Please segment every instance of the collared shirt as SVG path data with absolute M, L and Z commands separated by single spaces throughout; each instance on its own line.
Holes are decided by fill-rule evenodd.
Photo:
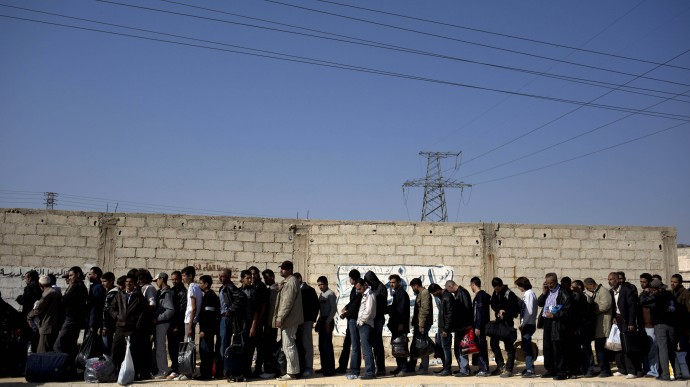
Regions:
M 556 285 L 553 290 L 550 290 L 543 309 L 542 316 L 545 317 L 548 312 L 549 314 L 550 307 L 556 306 L 558 301 L 557 299 L 558 297 L 558 293 L 560 289 L 560 285 Z
M 523 308 L 521 311 L 521 326 L 523 327 L 528 324 L 535 325 L 537 316 L 537 297 L 532 289 L 529 289 L 524 292 L 523 299 L 524 303 Z
M 360 307 L 357 319 L 357 325 L 360 326 L 367 324 L 374 328 L 374 320 L 376 313 L 376 301 L 375 297 L 372 293 L 371 288 L 367 288 L 367 290 L 363 293 Z
M 201 311 L 201 305 L 203 297 L 203 293 L 200 287 L 197 283 L 190 283 L 189 288 L 187 294 L 187 307 L 185 312 L 184 323 L 197 322 L 198 318 Z M 196 300 L 196 312 L 195 316 L 191 316 L 192 308 L 192 304 L 191 299 L 193 296 Z
M 612 289 L 614 297 L 614 303 L 616 315 L 620 314 L 620 311 L 618 305 L 619 294 L 621 289 L 621 288 L 620 284 L 617 288 L 613 289 Z
M 228 312 L 229 307 L 225 302 L 225 300 L 223 296 L 223 292 L 227 290 L 225 285 L 222 285 L 219 291 L 220 305 L 220 311 L 221 315 L 226 315 L 224 314 Z

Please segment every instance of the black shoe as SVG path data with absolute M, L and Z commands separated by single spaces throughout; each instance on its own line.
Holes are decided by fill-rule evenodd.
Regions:
M 458 377 L 467 377 L 472 376 L 470 375 L 472 374 L 459 371 L 453 376 Z M 477 376 L 484 376 L 479 374 L 478 372 Z M 488 373 L 486 373 L 487 375 L 488 377 Z
M 439 374 L 443 372 L 444 370 L 445 369 L 441 369 L 439 370 L 433 371 L 434 374 Z
M 334 376 L 337 374 L 334 372 L 324 372 L 323 375 L 325 377 L 329 377 Z
M 386 372 L 384 368 L 383 370 L 377 371 L 375 374 L 375 376 L 386 376 Z
M 609 372 L 610 373 L 605 372 L 601 372 L 598 376 L 599 378 L 603 378 L 612 377 L 613 375 Z
M 398 367 L 393 370 L 391 371 L 390 372 L 391 375 L 395 375 L 401 371 L 401 368 Z
M 534 371 L 530 370 L 524 370 L 523 374 L 522 372 L 522 377 L 525 378 L 533 378 L 540 377 Z
M 557 375 L 556 374 L 552 372 L 546 372 L 546 373 L 541 375 L 542 378 L 552 378 Z
M 437 373 L 436 376 L 442 377 L 446 376 L 450 376 L 453 374 L 448 370 L 441 370 L 441 372 Z
M 318 369 L 313 372 L 315 373 L 322 374 L 323 372 L 323 370 L 322 369 Z
M 497 366 L 494 370 L 489 373 L 494 376 L 501 375 L 505 369 L 505 367 L 503 366 Z
M 565 380 L 567 379 L 566 375 L 560 374 L 561 375 L 557 375 L 553 377 L 553 380 Z
M 338 374 L 346 374 L 347 372 L 347 368 L 345 368 L 339 367 L 335 369 L 335 373 Z
M 360 379 L 365 380 L 375 379 L 376 377 L 376 375 L 373 375 L 369 374 L 371 375 L 366 375 L 360 376 L 359 380 Z
M 490 376 L 489 372 L 485 371 L 480 371 L 476 373 L 475 376 L 480 377 L 486 377 Z

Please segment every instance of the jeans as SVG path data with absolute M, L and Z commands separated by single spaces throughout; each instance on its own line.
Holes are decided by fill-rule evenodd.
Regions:
M 479 371 L 488 372 L 489 368 L 488 351 L 487 341 L 487 337 L 484 329 L 481 329 L 479 335 L 477 335 L 477 344 L 479 348 L 478 361 Z
M 675 349 L 673 346 L 675 342 L 675 327 L 664 324 L 658 324 L 654 326 L 654 332 L 656 339 L 656 343 L 658 351 L 658 360 L 659 368 L 663 377 L 670 377 L 670 371 L 668 366 L 669 362 L 674 365 L 675 361 Z
M 454 353 L 461 373 L 468 374 L 470 373 L 469 363 L 469 359 L 467 354 L 463 354 L 461 349 L 460 343 L 463 338 L 465 334 L 464 330 L 455 332 L 455 349 Z M 442 345 L 446 357 L 449 357 L 450 353 L 450 345 L 452 341 L 451 333 L 449 333 L 447 338 L 442 339 Z M 444 363 L 444 369 L 450 371 L 452 367 L 450 360 L 447 360 L 447 368 Z
M 106 354 L 110 356 L 112 349 L 113 335 L 114 329 L 113 327 L 113 331 L 109 331 L 107 335 L 103 336 L 101 336 L 103 345 L 103 354 Z
M 655 377 L 659 376 L 659 353 L 656 342 L 655 332 L 655 328 L 645 328 L 646 333 L 649 341 L 649 350 L 646 356 L 643 356 L 643 371 L 647 374 Z
M 359 334 L 362 351 L 364 355 L 365 365 L 365 376 L 374 376 L 375 374 L 374 358 L 373 349 L 372 335 L 375 328 L 372 327 L 366 324 L 362 324 L 364 325 L 358 326 L 358 330 Z
M 159 375 L 166 375 L 170 373 L 170 369 L 168 365 L 166 342 L 166 337 L 167 331 L 169 327 L 169 323 L 163 323 L 155 325 L 155 339 L 154 343 L 155 347 L 155 355 L 156 363 Z
M 581 367 L 584 374 L 590 373 L 589 374 L 593 373 L 594 365 L 594 359 L 592 351 L 592 335 L 586 334 L 582 334 L 581 337 L 582 366 Z
M 445 338 L 440 331 L 437 335 L 437 339 L 440 343 L 443 350 L 443 370 L 451 371 L 452 365 L 452 354 L 451 349 L 453 342 L 453 333 L 447 331 L 447 335 Z M 456 342 L 455 349 L 455 353 L 457 357 L 459 346 Z M 456 333 L 456 338 L 462 334 L 460 333 Z
M 318 338 L 318 346 L 321 359 L 321 368 L 324 375 L 335 374 L 335 363 L 333 346 L 332 339 L 332 334 L 334 326 L 334 322 L 332 320 L 329 325 L 330 331 L 326 331 L 323 326 L 319 327 Z
M 690 377 L 690 371 L 688 365 L 687 354 L 690 348 L 690 342 L 689 337 L 687 333 L 676 333 L 679 350 L 676 354 L 676 360 L 674 363 L 674 376 L 682 376 L 686 378 Z M 680 328 L 681 331 L 684 328 Z
M 521 329 L 521 333 L 522 343 L 521 341 L 522 348 L 525 353 L 525 369 L 529 371 L 534 371 L 534 355 L 532 352 L 532 345 L 531 347 L 532 340 L 532 336 L 536 330 L 536 325 L 532 324 L 527 324 Z
M 216 358 L 216 376 L 220 376 L 220 370 L 224 371 L 223 372 L 223 376 L 227 377 L 231 377 L 228 367 L 226 366 L 227 362 L 224 356 L 226 348 L 228 347 L 229 340 L 228 333 L 228 324 L 229 318 L 224 316 L 220 318 L 219 325 L 219 336 L 216 342 L 215 348 Z
M 356 324 L 356 319 L 348 319 L 348 330 L 350 331 L 351 345 L 350 361 L 349 374 L 359 375 L 361 366 L 361 348 L 360 337 L 358 328 Z

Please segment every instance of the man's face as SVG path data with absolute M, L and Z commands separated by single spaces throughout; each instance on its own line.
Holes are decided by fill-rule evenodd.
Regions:
M 356 285 L 355 283 L 355 288 L 358 294 L 363 294 L 366 289 L 366 285 L 363 285 L 359 283 L 357 283 Z
M 162 278 L 157 278 L 156 281 L 156 285 L 158 289 L 162 288 L 165 284 Z
M 349 277 L 349 283 L 354 286 L 356 281 L 351 277 Z
M 551 277 L 547 277 L 545 280 L 546 285 L 549 290 L 553 290 L 556 286 L 556 281 Z
M 131 292 L 135 289 L 136 285 L 135 281 L 133 279 L 129 278 L 128 277 L 125 281 L 125 289 L 127 292 Z
M 562 281 L 560 284 L 560 286 L 564 288 L 564 289 L 571 290 L 572 285 L 573 284 L 565 281 Z
M 88 273 L 88 278 L 90 283 L 94 283 L 96 282 L 98 278 L 97 274 L 90 270 Z
M 585 287 L 588 291 L 593 292 L 596 290 L 596 285 L 592 284 L 585 284 Z
M 191 276 L 185 273 L 182 273 L 181 278 L 183 283 L 186 284 L 190 284 L 193 282 L 194 278 Z
M 106 279 L 102 278 L 101 281 L 102 287 L 108 290 L 112 289 L 114 286 L 114 281 L 110 281 Z
M 251 286 L 252 282 L 252 278 L 251 274 L 248 274 L 241 278 L 241 282 L 243 287 L 247 287 Z
M 209 286 L 206 282 L 202 281 L 199 281 L 199 285 L 202 291 L 205 292 L 208 290 Z
M 439 298 L 441 298 L 442 297 L 443 289 L 439 289 L 437 290 L 432 294 L 436 297 Z
M 29 285 L 31 283 L 31 279 L 30 275 L 26 274 L 28 275 L 25 275 L 24 280 L 26 285 Z
M 625 275 L 619 275 L 621 274 L 617 275 L 618 276 L 618 280 L 620 284 L 624 283 L 626 282 L 626 278 Z
M 389 281 L 391 289 L 396 290 L 397 290 L 400 285 L 400 284 L 396 278 L 391 278 Z
M 78 274 L 72 271 L 69 271 L 68 276 L 68 284 L 74 284 L 78 279 Z
M 420 293 L 421 289 L 422 288 L 418 285 L 414 285 L 415 286 L 412 286 L 413 292 L 416 296 L 417 295 Z
M 500 293 L 502 289 L 502 286 L 497 286 L 493 288 L 495 293 Z
M 301 277 L 299 277 L 295 276 L 296 281 L 297 279 L 297 284 L 299 285 L 303 284 L 301 283 L 303 282 Z
M 230 279 L 227 271 L 221 271 L 221 273 L 219 275 L 219 280 L 221 284 L 227 284 L 227 282 Z
M 616 288 L 618 287 L 619 283 L 619 278 L 617 274 L 614 273 L 610 273 L 608 277 L 608 282 L 610 287 L 615 289 Z
M 326 291 L 328 289 L 328 285 L 325 283 L 320 281 L 318 282 L 317 283 L 318 287 L 322 293 Z
M 571 286 L 572 291 L 578 293 L 582 294 L 584 289 L 577 283 L 573 283 Z
M 289 277 L 292 273 L 292 270 L 288 270 L 286 269 L 280 268 L 280 276 L 284 278 L 285 278 Z
M 172 274 L 170 278 L 172 284 L 175 286 L 181 283 L 181 279 L 179 275 L 177 274 Z
M 268 274 L 263 274 L 264 282 L 269 286 L 274 284 L 275 282 L 275 281 L 274 277 Z
M 255 284 L 259 283 L 261 280 L 261 273 L 257 270 L 253 270 L 251 271 L 252 275 L 252 283 Z
M 473 293 L 477 293 L 479 290 L 479 289 L 473 282 L 472 284 L 471 282 L 470 287 Z
M 670 281 L 670 285 L 672 290 L 674 290 L 678 287 L 680 286 L 680 282 L 678 278 L 674 277 L 672 277 Z
M 642 289 L 647 289 L 649 286 L 649 280 L 648 282 L 647 278 L 641 277 L 640 280 L 640 285 Z

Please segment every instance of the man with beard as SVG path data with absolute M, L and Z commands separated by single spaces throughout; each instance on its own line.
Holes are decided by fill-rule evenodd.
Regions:
M 391 333 L 391 342 L 402 336 L 407 336 L 410 324 L 410 300 L 406 290 L 403 288 L 401 276 L 394 274 L 389 276 L 389 281 L 390 287 L 393 292 L 392 304 L 388 308 L 389 319 L 387 325 Z M 395 376 L 407 376 L 407 358 L 396 357 L 397 368 L 390 372 Z
M 296 339 L 297 330 L 300 324 L 304 323 L 304 317 L 302 307 L 302 296 L 300 291 L 299 284 L 293 273 L 294 267 L 292 261 L 284 261 L 280 266 L 280 275 L 284 278 L 279 287 L 279 291 L 276 300 L 272 326 L 278 329 L 282 343 L 282 348 L 286 358 L 287 366 L 287 373 L 279 378 L 279 380 L 286 381 L 298 379 L 300 371 L 299 355 L 297 350 Z
M 679 274 L 674 274 L 670 281 L 672 292 L 676 300 L 678 311 L 677 315 L 679 324 L 676 331 L 677 343 L 676 363 L 674 369 L 674 376 L 676 380 L 690 379 L 690 372 L 688 365 L 687 353 L 690 348 L 690 290 L 685 288 L 682 284 L 684 278 Z
M 413 313 L 412 324 L 414 330 L 413 341 L 418 337 L 428 337 L 429 330 L 433 322 L 433 302 L 432 297 L 428 290 L 422 286 L 421 278 L 415 278 L 410 281 L 410 284 L 416 297 Z M 417 372 L 418 375 L 424 375 L 428 374 L 429 356 L 421 356 L 420 366 Z M 408 365 L 408 371 L 414 372 L 416 365 L 417 358 L 411 358 Z
M 261 342 L 261 346 L 265 355 L 263 364 L 265 372 L 258 376 L 263 379 L 270 379 L 276 376 L 278 366 L 275 354 L 277 334 L 277 329 L 272 326 L 275 304 L 278 292 L 278 285 L 275 281 L 275 273 L 269 269 L 265 269 L 261 274 L 267 287 L 267 304 L 266 317 L 264 323 L 264 338 Z
M 101 284 L 105 292 L 106 292 L 103 305 L 102 322 L 101 333 L 103 344 L 103 353 L 108 354 L 112 353 L 112 349 L 113 335 L 115 331 L 115 322 L 110 315 L 109 310 L 113 300 L 119 292 L 119 288 L 115 286 L 115 278 L 113 272 L 105 272 L 101 279 Z
M 352 339 L 353 331 L 357 329 L 353 321 L 352 329 L 350 325 L 350 320 L 355 319 L 359 308 L 359 304 L 357 304 L 357 310 L 353 313 L 348 312 L 350 306 L 353 305 L 353 300 L 358 297 L 358 296 L 355 286 L 355 281 L 361 277 L 361 273 L 357 269 L 352 269 L 348 274 L 348 279 L 351 286 L 352 284 L 348 303 L 340 313 L 341 319 L 346 319 L 347 323 L 347 327 L 345 337 L 343 341 L 341 354 L 338 361 L 339 365 L 336 369 L 336 374 L 343 374 L 347 372 L 348 368 L 348 364 L 351 359 L 350 352 L 351 354 L 351 348 L 355 342 Z M 359 362 L 356 367 L 359 371 Z M 359 297 L 361 301 L 361 295 Z
M 612 315 L 611 311 L 613 300 L 608 290 L 601 285 L 596 283 L 593 278 L 586 278 L 583 283 L 587 289 L 592 295 L 592 303 L 593 313 L 595 317 L 594 328 L 594 332 L 595 352 L 600 370 L 599 377 L 602 378 L 612 376 L 605 347 L 606 340 L 609 336 L 612 325 L 611 323 Z M 593 374 L 593 363 L 586 371 L 585 378 Z
M 538 303 L 542 308 L 541 318 L 543 318 L 544 330 L 543 336 L 544 348 L 544 366 L 547 372 L 542 377 L 544 378 L 551 377 L 555 380 L 565 380 L 567 368 L 563 351 L 567 349 L 563 343 L 567 333 L 567 319 L 570 311 L 571 295 L 569 291 L 558 284 L 558 279 L 556 273 L 548 273 L 545 277 L 545 281 L 542 295 L 538 298 Z
M 103 274 L 102 270 L 98 267 L 94 266 L 88 272 L 87 277 L 90 283 L 87 306 L 88 310 L 88 314 L 87 329 L 93 334 L 97 334 L 102 324 L 103 308 L 106 294 L 101 282 L 101 278 Z
M 66 276 L 68 280 L 69 286 L 62 298 L 62 305 L 65 318 L 55 343 L 55 352 L 64 353 L 68 354 L 72 359 L 76 358 L 78 349 L 77 342 L 81 328 L 83 328 L 86 315 L 86 305 L 88 296 L 88 292 L 83 281 L 83 272 L 80 267 L 76 266 L 71 268 Z
M 608 281 L 611 288 L 610 292 L 614 299 L 614 303 L 612 309 L 614 322 L 619 328 L 621 336 L 628 331 L 637 331 L 637 307 L 639 303 L 636 292 L 632 290 L 633 285 L 625 285 L 625 282 L 621 282 L 621 273 L 611 272 L 608 277 Z M 641 375 L 640 367 L 641 361 L 639 354 L 622 352 L 616 352 L 616 361 L 618 370 L 613 376 L 622 376 L 626 375 L 626 379 L 633 379 L 638 377 L 638 371 Z
M 37 348 L 37 353 L 50 352 L 53 350 L 53 346 L 59 330 L 62 323 L 61 318 L 61 304 L 62 294 L 52 289 L 50 283 L 50 279 L 44 275 L 39 278 L 39 284 L 43 292 L 41 298 L 37 307 L 28 313 L 27 320 L 29 321 L 35 317 L 39 317 L 41 322 L 39 329 L 40 336 Z
M 155 280 L 158 287 L 156 302 L 156 307 L 153 321 L 155 328 L 154 339 L 155 359 L 158 372 L 155 376 L 156 379 L 164 379 L 172 372 L 168 366 L 166 346 L 165 346 L 167 333 L 169 329 L 171 321 L 175 313 L 173 301 L 173 292 L 167 284 L 168 277 L 167 273 L 159 273 Z
M 18 296 L 16 300 L 22 307 L 21 313 L 22 317 L 22 322 L 28 321 L 27 316 L 34 307 L 35 303 L 41 299 L 42 295 L 42 291 L 38 282 L 39 278 L 38 272 L 34 270 L 29 270 L 24 276 L 25 287 L 22 295 Z M 31 342 L 31 351 L 36 353 L 39 341 L 39 332 L 33 329 L 29 323 L 27 323 L 22 325 L 21 334 L 21 343 L 24 349 L 26 348 L 28 343 Z
M 317 280 L 317 285 L 320 291 L 319 300 L 319 317 L 316 323 L 315 329 L 318 334 L 318 345 L 322 368 L 316 372 L 321 373 L 325 376 L 331 376 L 335 375 L 335 363 L 332 339 L 332 334 L 334 327 L 334 318 L 337 310 L 336 297 L 332 290 L 328 288 L 328 279 L 324 276 L 320 276 Z
M 137 287 L 138 278 L 134 275 L 127 275 L 125 282 L 125 289 L 121 292 L 113 299 L 108 312 L 116 323 L 116 329 L 113 338 L 112 359 L 118 369 L 125 358 L 126 344 L 126 337 L 130 337 L 130 342 L 132 358 L 135 368 L 135 373 L 140 377 L 140 370 L 144 362 L 150 364 L 152 358 L 141 358 L 142 350 L 139 345 L 143 345 L 143 340 L 137 339 L 137 334 L 141 332 L 145 324 L 145 311 L 147 307 L 147 302 Z
M 496 277 L 492 279 L 492 286 L 494 290 L 490 301 L 491 309 L 495 312 L 496 320 L 503 320 L 512 329 L 514 325 L 514 318 L 518 316 L 520 311 L 519 300 L 515 294 L 504 284 L 501 278 Z M 497 367 L 491 374 L 503 377 L 511 377 L 513 374 L 514 361 L 515 353 L 514 346 L 512 341 L 503 341 L 507 355 L 507 361 L 505 364 L 500 347 L 500 340 L 495 337 L 491 337 L 490 346 L 494 354 Z
M 241 285 L 240 290 L 246 295 L 247 303 L 246 312 L 244 316 L 244 329 L 242 333 L 244 341 L 244 355 L 242 367 L 242 373 L 245 378 L 253 377 L 251 368 L 254 351 L 258 344 L 257 339 L 257 333 L 260 328 L 260 305 L 257 300 L 256 288 L 252 285 L 253 277 L 249 270 L 242 270 L 240 273 L 240 279 Z
M 474 321 L 473 325 L 479 349 L 479 371 L 475 376 L 484 377 L 489 376 L 488 356 L 488 352 L 486 336 L 486 325 L 490 319 L 490 296 L 485 291 L 481 289 L 481 279 L 478 277 L 473 277 L 470 282 L 471 289 L 475 296 L 472 303 Z
M 640 286 L 642 290 L 639 295 L 641 309 L 641 324 L 642 322 L 649 341 L 649 349 L 646 354 L 642 353 L 643 367 L 643 371 L 647 377 L 653 377 L 655 378 L 659 376 L 659 357 L 654 329 L 654 325 L 652 319 L 652 307 L 649 301 L 652 297 L 652 289 L 649 287 L 652 281 L 652 277 L 650 273 L 642 273 L 639 278 Z
M 266 285 L 261 280 L 261 272 L 256 266 L 252 266 L 248 269 L 252 276 L 252 286 L 255 290 L 256 296 L 257 309 L 259 313 L 259 324 L 255 332 L 256 352 L 256 359 L 255 368 L 252 374 L 252 377 L 257 378 L 262 374 L 262 370 L 266 361 L 270 356 L 269 352 L 271 349 L 264 345 L 264 333 L 268 316 L 269 291 Z

